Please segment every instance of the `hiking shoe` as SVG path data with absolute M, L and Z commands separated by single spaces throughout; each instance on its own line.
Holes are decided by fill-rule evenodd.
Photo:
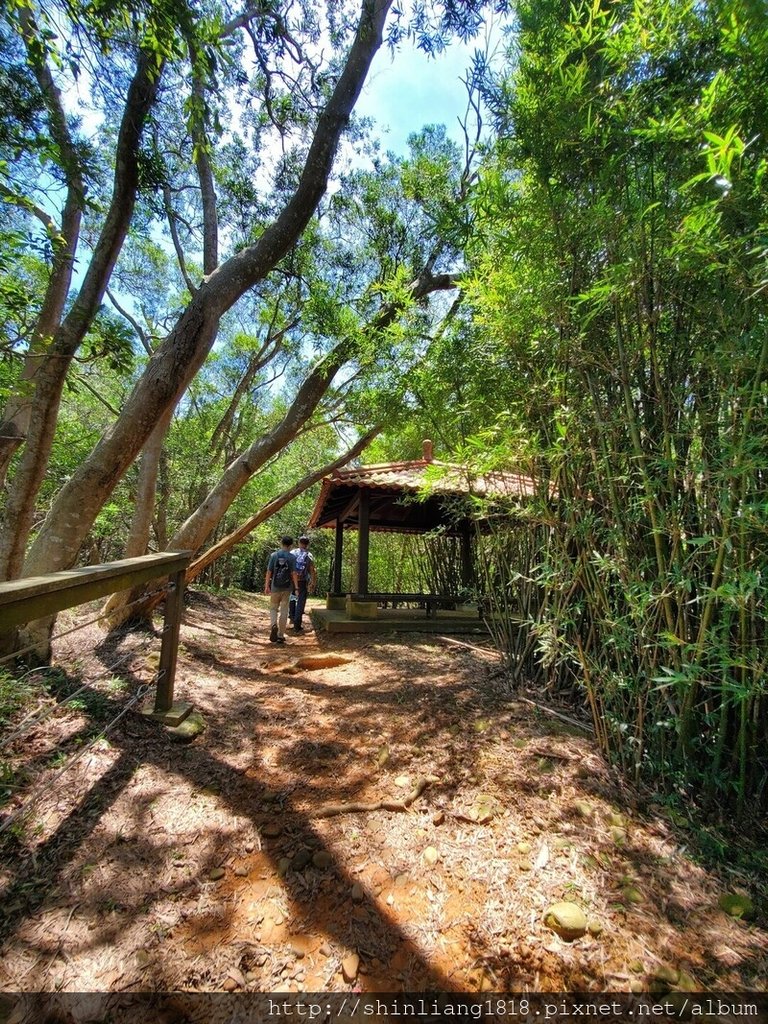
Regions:
M 277 636 L 275 642 L 282 644 L 286 644 L 286 640 L 285 636 Z
M 278 642 L 278 629 L 276 625 L 271 627 L 270 637 L 269 638 L 272 643 Z
M 294 625 L 293 628 L 294 632 L 303 632 L 305 628 L 301 625 Z

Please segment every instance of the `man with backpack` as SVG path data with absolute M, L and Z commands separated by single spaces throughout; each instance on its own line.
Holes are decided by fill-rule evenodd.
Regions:
M 314 591 L 316 583 L 316 570 L 313 556 L 308 550 L 310 542 L 308 536 L 301 536 L 298 541 L 299 547 L 291 550 L 296 560 L 296 572 L 298 579 L 298 586 L 296 592 L 296 599 L 291 616 L 294 631 L 299 632 L 303 631 L 302 620 L 308 593 Z
M 285 643 L 285 630 L 288 618 L 289 603 L 292 587 L 298 590 L 299 581 L 296 569 L 296 559 L 290 548 L 294 539 L 289 536 L 283 536 L 281 541 L 282 547 L 270 555 L 265 580 L 265 594 L 270 595 L 270 620 L 271 624 L 270 643 Z

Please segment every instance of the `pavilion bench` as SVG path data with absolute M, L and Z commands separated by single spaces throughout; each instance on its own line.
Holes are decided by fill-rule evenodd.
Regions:
M 463 603 L 460 597 L 452 596 L 418 593 L 368 592 L 349 594 L 354 601 L 373 601 L 386 607 L 389 603 L 394 609 L 399 604 L 418 604 L 426 609 L 427 617 L 433 617 L 438 608 L 455 608 Z

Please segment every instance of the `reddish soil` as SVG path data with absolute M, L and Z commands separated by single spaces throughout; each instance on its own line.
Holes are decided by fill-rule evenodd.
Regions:
M 205 716 L 207 730 L 188 746 L 174 743 L 162 727 L 129 712 L 105 738 L 87 747 L 92 707 L 51 707 L 52 714 L 0 754 L 21 781 L 5 812 L 30 807 L 24 821 L 5 833 L 0 881 L 4 911 L 0 989 L 29 991 L 220 990 L 295 991 L 364 990 L 621 991 L 663 987 L 659 970 L 685 971 L 697 989 L 762 990 L 768 981 L 768 934 L 765 917 L 749 923 L 729 917 L 717 907 L 723 892 L 748 892 L 760 909 L 759 881 L 735 860 L 714 871 L 691 857 L 691 833 L 639 802 L 596 753 L 588 731 L 507 692 L 495 653 L 480 640 L 466 645 L 430 635 L 322 637 L 309 630 L 282 649 L 268 643 L 264 598 L 253 596 L 224 597 L 195 593 L 182 632 L 177 692 Z M 59 642 L 57 661 L 101 698 L 97 713 L 110 721 L 138 685 L 151 681 L 160 641 L 143 633 L 105 639 L 96 626 Z M 562 899 L 582 906 L 595 932 L 566 943 L 543 923 L 546 909 Z M 332 805 L 404 800 L 423 779 L 431 779 L 406 810 L 351 811 L 321 816 Z

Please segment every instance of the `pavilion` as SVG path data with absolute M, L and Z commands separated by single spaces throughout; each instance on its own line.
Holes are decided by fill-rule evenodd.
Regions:
M 466 500 L 473 496 L 502 499 L 534 497 L 537 487 L 531 478 L 515 473 L 501 472 L 476 475 L 459 465 L 434 460 L 432 441 L 424 440 L 422 459 L 339 469 L 325 479 L 309 522 L 309 528 L 335 528 L 335 544 L 332 579 L 326 609 L 315 611 L 322 625 L 333 631 L 375 630 L 376 619 L 388 628 L 445 629 L 460 618 L 478 628 L 477 609 L 463 609 L 463 615 L 441 616 L 439 628 L 434 620 L 438 607 L 456 607 L 456 595 L 382 593 L 369 591 L 370 531 L 419 534 L 440 530 L 441 534 L 460 538 L 462 588 L 470 591 L 474 577 L 472 543 L 477 528 Z M 353 593 L 342 592 L 342 566 L 345 531 L 355 529 L 358 533 L 356 585 Z M 402 613 L 384 615 L 379 606 L 383 603 L 417 603 L 426 608 L 427 616 Z

